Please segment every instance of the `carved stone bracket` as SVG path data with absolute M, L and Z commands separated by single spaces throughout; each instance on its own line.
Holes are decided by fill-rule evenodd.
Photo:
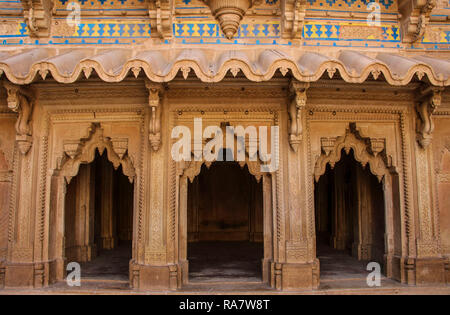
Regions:
M 206 4 L 210 7 L 212 13 L 218 21 L 222 31 L 228 39 L 232 39 L 236 33 L 239 27 L 240 23 L 246 12 L 256 1 L 252 0 L 204 0 Z
M 307 0 L 287 0 L 281 2 L 282 17 L 281 34 L 283 38 L 301 39 L 302 35 L 302 31 L 304 23 L 304 19 L 306 14 Z
M 174 15 L 174 0 L 150 0 L 148 9 L 149 15 L 151 21 L 152 33 L 154 29 L 159 37 L 164 39 L 173 38 L 172 25 L 173 25 L 172 18 Z
M 404 0 L 399 2 L 399 11 L 402 15 L 401 20 L 401 26 L 403 42 L 408 43 L 413 43 L 422 39 L 424 33 L 427 25 L 429 23 L 430 17 L 431 12 L 436 5 L 436 0 Z
M 162 84 L 153 83 L 149 81 L 146 81 L 146 86 L 149 92 L 149 105 L 151 109 L 151 114 L 149 126 L 149 139 L 151 146 L 154 151 L 158 151 L 160 147 L 161 143 L 161 97 L 164 90 Z
M 290 85 L 290 91 L 292 92 L 293 96 L 289 104 L 288 112 L 289 116 L 289 142 L 292 149 L 297 153 L 298 146 L 302 138 L 303 129 L 302 116 L 302 110 L 305 108 L 307 99 L 306 92 L 309 87 L 309 83 L 304 83 L 292 81 Z
M 373 154 L 375 157 L 381 152 L 385 149 L 385 139 L 383 138 L 370 138 L 369 141 L 370 145 L 370 149 Z
M 321 140 L 321 148 L 323 152 L 324 152 L 326 156 L 330 156 L 329 155 L 333 149 L 334 149 L 337 138 L 338 137 L 322 137 Z
M 128 149 L 128 139 L 126 138 L 111 138 L 112 147 L 114 151 L 119 157 L 121 160 L 125 157 L 124 156 Z
M 431 142 L 432 138 L 432 134 L 434 130 L 434 123 L 432 117 L 432 115 L 441 102 L 441 97 L 443 89 L 442 87 L 430 87 L 422 88 L 418 93 L 416 107 L 417 116 L 416 125 L 417 140 L 422 148 L 426 148 Z
M 21 0 L 23 11 L 24 17 L 28 27 L 29 31 L 31 37 L 49 37 L 50 33 L 51 24 L 52 18 L 52 10 L 54 4 L 52 0 Z
M 17 121 L 15 125 L 16 133 L 16 139 L 18 146 L 19 150 L 22 154 L 26 155 L 31 147 L 32 143 L 32 133 L 31 118 L 34 102 L 34 96 L 32 92 L 28 89 L 24 88 L 5 82 L 4 86 L 7 91 L 7 101 L 9 109 L 19 114 Z
M 74 159 L 80 152 L 81 144 L 81 140 L 67 140 L 63 142 L 63 149 L 66 154 L 72 159 Z

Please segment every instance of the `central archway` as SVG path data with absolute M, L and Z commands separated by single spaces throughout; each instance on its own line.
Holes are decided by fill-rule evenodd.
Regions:
M 188 232 L 188 247 L 187 252 L 190 263 L 189 271 L 191 282 L 200 281 L 213 281 L 218 279 L 222 281 L 261 281 L 262 277 L 263 241 L 263 215 L 262 182 L 257 180 L 249 172 L 247 166 L 241 167 L 237 162 L 215 162 L 209 167 L 203 165 L 199 174 L 188 186 L 188 207 L 187 212 Z
M 245 161 L 237 162 L 222 162 L 227 164 L 232 163 L 238 172 L 250 181 L 255 182 L 255 187 L 259 186 L 261 190 L 261 199 L 260 197 L 261 206 L 260 215 L 262 215 L 262 233 L 249 232 L 248 236 L 254 240 L 261 239 L 262 243 L 261 268 L 258 277 L 262 283 L 274 285 L 273 277 L 274 259 L 274 247 L 273 230 L 274 232 L 273 208 L 272 173 L 265 172 L 261 172 L 261 165 L 259 161 L 248 161 L 248 155 Z M 203 168 L 206 173 L 216 162 L 194 161 L 184 162 L 178 162 L 177 169 L 179 188 L 179 220 L 178 229 L 178 255 L 181 278 L 181 284 L 185 285 L 189 283 L 189 275 L 190 263 L 188 259 L 188 245 L 189 235 L 188 231 L 189 187 L 194 187 L 193 183 L 200 174 Z M 190 234 L 192 238 L 194 234 Z

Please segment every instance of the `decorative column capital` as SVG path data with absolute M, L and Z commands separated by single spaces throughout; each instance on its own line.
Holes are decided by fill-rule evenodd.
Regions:
M 292 96 L 288 106 L 289 122 L 289 142 L 292 149 L 297 153 L 298 146 L 302 138 L 303 127 L 302 118 L 302 110 L 306 105 L 307 97 L 306 93 L 308 88 L 309 88 L 310 84 L 306 82 L 300 82 L 292 80 L 289 87 Z
M 149 139 L 151 147 L 154 151 L 158 151 L 160 147 L 161 143 L 161 101 L 164 90 L 164 86 L 162 84 L 156 83 L 146 80 L 145 85 L 149 92 L 148 103 L 151 109 L 151 114 L 149 126 Z

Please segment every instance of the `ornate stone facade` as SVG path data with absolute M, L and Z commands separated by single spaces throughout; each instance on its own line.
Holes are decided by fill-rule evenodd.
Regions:
M 279 164 L 275 170 L 263 171 L 266 162 L 251 151 L 252 141 L 243 140 L 244 159 L 239 165 L 261 189 L 260 216 L 249 211 L 251 239 L 262 244 L 261 281 L 275 290 L 318 289 L 321 277 L 317 248 L 322 204 L 316 200 L 330 173 L 339 174 L 344 156 L 352 156 L 359 168 L 355 179 L 360 185 L 356 221 L 347 225 L 363 229 L 351 245 L 354 256 L 364 260 L 380 255 L 386 277 L 412 285 L 443 284 L 449 282 L 450 236 L 450 94 L 449 25 L 439 26 L 438 15 L 447 7 L 443 1 L 377 1 L 383 13 L 380 26 L 366 25 L 365 1 L 214 0 L 152 1 L 79 1 L 81 19 L 76 26 L 64 25 L 66 1 L 30 1 L 7 4 L 10 18 L 0 23 L 0 80 L 0 287 L 46 287 L 65 278 L 68 260 L 88 261 L 95 257 L 96 247 L 114 248 L 119 240 L 130 241 L 129 283 L 136 290 L 180 290 L 189 282 L 188 240 L 198 238 L 200 224 L 190 221 L 194 201 L 189 193 L 202 170 L 210 168 L 213 162 L 198 158 L 202 143 L 192 142 L 191 161 L 174 161 L 172 149 L 177 140 L 172 134 L 175 126 L 184 126 L 194 136 L 196 117 L 208 125 L 219 126 L 225 135 L 227 126 L 279 127 L 279 137 L 268 142 L 278 153 Z M 122 224 L 117 236 L 111 227 L 114 198 L 114 169 L 129 181 L 130 222 Z M 376 243 L 369 215 L 377 209 L 383 213 L 382 244 Z M 380 187 L 380 202 L 375 206 L 368 201 L 372 186 Z M 343 207 L 334 207 L 334 225 L 346 221 Z M 345 235 L 332 233 L 334 248 L 345 247 Z M 85 222 L 71 236 L 68 217 Z M 101 234 L 93 233 L 97 211 L 101 211 Z M 340 202 L 345 194 L 337 187 L 333 193 Z M 102 192 L 99 202 L 92 192 L 96 189 Z M 260 195 L 252 190 L 251 203 Z M 100 155 L 106 164 L 95 164 Z M 105 180 L 93 183 L 97 175 Z M 100 20 L 91 24 L 92 15 Z

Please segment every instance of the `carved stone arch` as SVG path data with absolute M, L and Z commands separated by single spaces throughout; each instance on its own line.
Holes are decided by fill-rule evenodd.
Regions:
M 108 159 L 116 170 L 121 166 L 124 175 L 128 177 L 130 183 L 133 183 L 136 173 L 133 163 L 130 157 L 127 153 L 128 149 L 128 138 L 115 138 L 105 137 L 100 124 L 94 123 L 89 128 L 87 137 L 76 140 L 68 140 L 63 142 L 63 147 L 64 155 L 59 164 L 59 173 L 66 179 L 67 183 L 70 183 L 71 179 L 78 174 L 79 168 L 81 164 L 88 164 L 94 161 L 96 151 L 97 149 L 102 156 L 106 148 L 106 150 Z
M 391 158 L 387 156 L 386 151 L 385 138 L 372 138 L 362 136 L 360 131 L 356 127 L 356 123 L 351 123 L 346 131 L 345 135 L 336 137 L 325 137 L 321 138 L 321 147 L 322 153 L 317 160 L 314 169 L 314 177 L 316 182 L 318 182 L 319 178 L 325 173 L 327 164 L 330 164 L 331 168 L 334 168 L 335 164 L 341 160 L 342 150 L 344 149 L 347 155 L 352 148 L 354 157 L 364 168 L 368 163 L 371 173 L 377 176 L 378 180 L 381 182 L 384 176 L 388 174 L 391 167 Z

